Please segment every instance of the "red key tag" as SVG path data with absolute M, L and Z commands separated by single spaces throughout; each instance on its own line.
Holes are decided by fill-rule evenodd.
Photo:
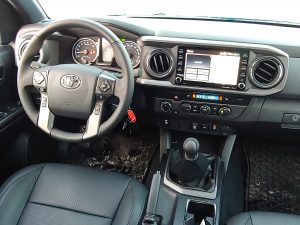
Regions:
M 131 123 L 135 123 L 136 121 L 136 117 L 132 109 L 128 109 L 127 112 L 128 118 L 130 122 Z

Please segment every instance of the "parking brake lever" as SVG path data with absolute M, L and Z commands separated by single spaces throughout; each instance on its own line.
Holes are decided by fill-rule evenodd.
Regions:
M 161 177 L 160 171 L 157 171 L 157 173 L 153 175 L 152 181 L 149 194 L 147 207 L 146 212 L 146 213 L 143 220 L 142 225 L 161 225 L 162 223 L 162 216 L 156 214 L 157 204 L 159 193 Z

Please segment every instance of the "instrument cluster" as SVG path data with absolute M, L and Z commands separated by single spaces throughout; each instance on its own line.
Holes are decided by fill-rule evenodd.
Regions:
M 74 61 L 79 64 L 98 65 L 102 65 L 111 66 L 116 64 L 114 56 L 114 52 L 112 47 L 110 43 L 104 38 L 100 37 L 84 37 L 86 38 L 81 38 L 77 40 L 74 44 L 72 48 L 72 57 Z M 136 42 L 129 40 L 124 39 L 126 38 L 120 38 L 124 45 L 129 55 L 133 68 L 135 68 L 139 66 L 141 58 L 141 50 L 140 46 L 138 46 Z

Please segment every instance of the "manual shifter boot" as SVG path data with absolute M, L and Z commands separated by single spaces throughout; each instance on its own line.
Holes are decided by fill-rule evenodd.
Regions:
M 210 171 L 209 168 L 210 164 L 210 160 L 209 160 L 201 153 L 200 153 L 197 158 L 197 159 L 193 161 L 185 160 L 181 160 L 177 166 L 178 170 L 178 181 L 183 184 L 190 186 L 190 185 L 194 186 L 195 185 L 196 186 L 207 176 Z

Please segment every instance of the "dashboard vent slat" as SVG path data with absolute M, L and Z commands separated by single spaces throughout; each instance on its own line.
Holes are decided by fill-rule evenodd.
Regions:
M 250 79 L 254 85 L 260 88 L 264 88 L 265 89 L 274 87 L 279 84 L 283 76 L 283 65 L 281 61 L 275 57 L 261 57 L 254 61 L 252 65 L 250 75 Z
M 146 68 L 146 72 L 151 76 L 155 78 L 160 79 L 167 77 L 173 70 L 174 65 L 173 64 L 173 57 L 171 53 L 167 50 L 163 49 L 156 49 L 150 53 L 148 58 Z

